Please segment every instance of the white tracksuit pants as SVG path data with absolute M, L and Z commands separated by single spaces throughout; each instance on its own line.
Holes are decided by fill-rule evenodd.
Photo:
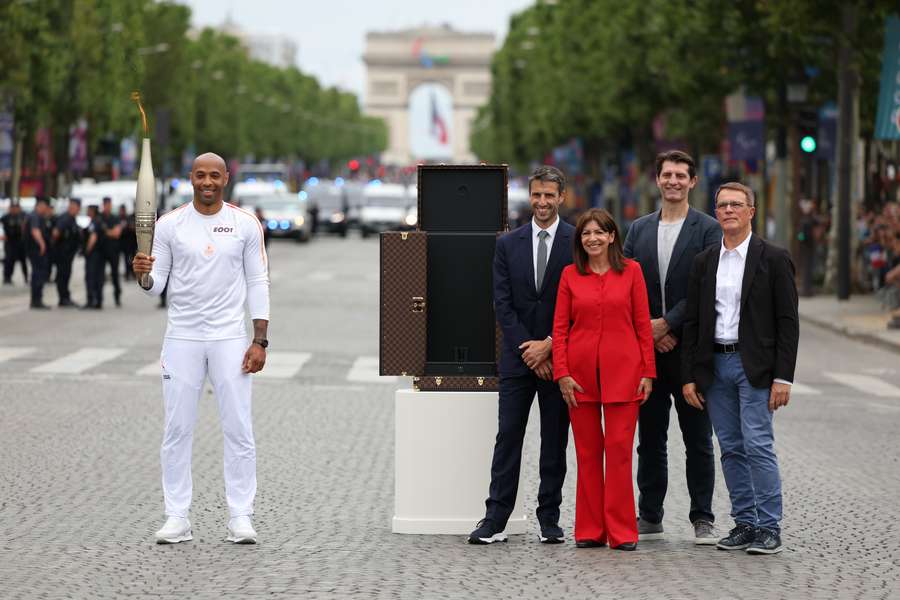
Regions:
M 187 517 L 192 497 L 191 467 L 193 432 L 197 418 L 197 408 L 207 374 L 211 382 L 217 402 L 224 440 L 224 477 L 227 504 L 231 517 L 253 514 L 253 503 L 256 491 L 256 454 L 251 415 L 252 377 L 241 370 L 241 363 L 249 344 L 248 339 L 234 339 L 210 341 L 193 341 L 165 338 L 161 357 L 165 420 L 164 434 L 161 449 L 162 482 L 166 516 Z

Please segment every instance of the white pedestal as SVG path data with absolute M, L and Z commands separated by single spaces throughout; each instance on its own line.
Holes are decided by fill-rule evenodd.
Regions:
M 494 443 L 497 434 L 498 396 L 497 392 L 424 392 L 412 390 L 398 390 L 395 394 L 395 512 L 391 526 L 394 533 L 421 534 L 469 534 L 485 513 L 485 502 L 488 492 Z M 526 520 L 520 494 L 505 530 L 508 535 L 525 533 Z

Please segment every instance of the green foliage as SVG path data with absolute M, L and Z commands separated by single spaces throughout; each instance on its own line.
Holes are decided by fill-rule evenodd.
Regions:
M 294 68 L 281 69 L 252 59 L 237 39 L 211 29 L 190 33 L 190 9 L 169 0 L 5 0 L 0 3 L 0 104 L 12 104 L 18 134 L 29 143 L 39 127 L 50 126 L 55 135 L 57 164 L 65 170 L 68 129 L 82 116 L 87 119 L 91 155 L 98 150 L 100 139 L 140 135 L 140 116 L 129 95 L 134 90 L 141 91 L 153 136 L 155 116 L 166 114 L 169 125 L 166 145 L 154 144 L 155 157 L 174 165 L 185 148 L 214 151 L 230 158 L 337 160 L 381 151 L 387 144 L 387 130 L 383 121 L 361 115 L 356 96 L 334 89 L 323 89 L 316 80 Z
M 576 135 L 583 139 L 587 148 L 599 149 L 630 145 L 644 155 L 653 139 L 651 126 L 655 117 L 665 115 L 666 137 L 685 140 L 695 152 L 716 151 L 724 130 L 724 98 L 741 89 L 764 98 L 770 127 L 788 121 L 790 107 L 779 101 L 779 91 L 789 82 L 805 81 L 809 87 L 809 104 L 815 106 L 837 98 L 836 55 L 842 34 L 841 11 L 843 3 L 838 0 L 657 0 L 561 0 L 551 3 L 542 1 L 512 17 L 507 39 L 492 59 L 493 94 L 474 122 L 472 146 L 482 159 L 519 164 L 541 159 L 549 150 Z M 897 7 L 893 0 L 860 1 L 858 26 L 852 38 L 861 80 L 861 117 L 864 135 L 874 122 L 885 16 Z

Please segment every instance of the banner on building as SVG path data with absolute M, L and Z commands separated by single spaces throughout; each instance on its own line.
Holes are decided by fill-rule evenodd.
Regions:
M 885 29 L 885 42 L 882 60 L 882 71 L 880 83 L 880 90 L 874 137 L 878 139 L 893 140 L 900 139 L 900 17 L 893 15 L 887 18 Z
M 7 179 L 11 178 L 14 148 L 14 118 L 12 113 L 8 112 L 0 112 L 0 179 Z
M 80 118 L 76 124 L 69 128 L 69 162 L 70 170 L 79 177 L 88 171 L 87 124 L 86 118 Z

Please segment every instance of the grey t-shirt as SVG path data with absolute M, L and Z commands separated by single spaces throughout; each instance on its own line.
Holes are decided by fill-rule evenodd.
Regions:
M 664 222 L 660 221 L 658 229 L 658 237 L 657 241 L 658 249 L 658 262 L 660 279 L 663 314 L 666 312 L 665 286 L 666 276 L 673 249 L 684 222 L 685 218 L 674 222 Z

